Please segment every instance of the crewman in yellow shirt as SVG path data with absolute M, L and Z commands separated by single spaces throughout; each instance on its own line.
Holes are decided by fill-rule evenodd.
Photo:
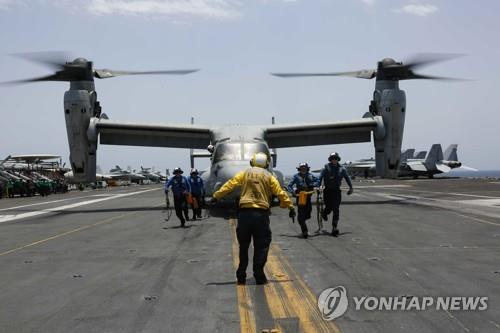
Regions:
M 271 235 L 269 215 L 270 211 L 270 205 L 273 195 L 279 198 L 281 208 L 289 208 L 289 217 L 294 218 L 296 214 L 293 204 L 289 197 L 281 187 L 277 179 L 267 170 L 269 166 L 269 158 L 267 154 L 263 153 L 256 153 L 250 161 L 251 168 L 236 174 L 233 178 L 229 180 L 217 191 L 213 194 L 213 198 L 217 200 L 222 198 L 231 192 L 236 188 L 241 188 L 241 193 L 239 203 L 239 208 L 238 223 L 236 231 L 239 244 L 239 266 L 236 272 L 238 284 L 246 284 L 246 271 L 248 264 L 248 249 L 253 238 L 254 246 L 253 269 L 256 284 L 266 284 L 267 280 L 264 270 L 271 241 Z

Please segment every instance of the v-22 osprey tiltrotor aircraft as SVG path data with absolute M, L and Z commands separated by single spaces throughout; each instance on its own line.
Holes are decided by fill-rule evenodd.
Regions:
M 276 163 L 275 149 L 280 148 L 364 142 L 369 142 L 373 133 L 378 176 L 390 178 L 396 177 L 399 166 L 406 110 L 405 92 L 399 89 L 399 81 L 411 79 L 446 79 L 414 73 L 414 69 L 450 57 L 427 56 L 418 58 L 406 64 L 387 58 L 379 62 L 376 70 L 334 73 L 272 74 L 281 77 L 317 76 L 331 76 L 344 75 L 368 79 L 375 78 L 375 91 L 367 113 L 362 118 L 350 121 L 338 121 L 315 123 L 305 123 L 278 125 L 274 124 L 258 126 L 203 126 L 191 124 L 183 124 L 179 125 L 158 123 L 146 124 L 112 121 L 102 112 L 95 89 L 94 78 L 100 79 L 129 74 L 187 74 L 196 70 L 141 72 L 102 70 L 94 69 L 91 61 L 81 58 L 68 62 L 55 61 L 46 59 L 42 61 L 58 68 L 54 74 L 39 78 L 17 81 L 21 83 L 43 81 L 70 81 L 70 87 L 64 96 L 64 110 L 70 153 L 70 160 L 75 180 L 86 182 L 95 181 L 96 167 L 96 154 L 99 140 L 100 144 L 183 148 L 192 149 L 209 149 L 211 160 L 211 169 L 203 173 L 207 189 L 207 196 L 212 193 L 237 172 L 249 166 L 248 162 L 255 152 L 264 152 L 274 159 L 269 168 L 272 173 Z M 34 59 L 41 58 L 35 54 Z

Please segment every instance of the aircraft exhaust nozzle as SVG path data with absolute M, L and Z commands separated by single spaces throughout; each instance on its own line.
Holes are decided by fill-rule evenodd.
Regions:
M 70 161 L 75 182 L 94 182 L 96 179 L 96 152 L 97 146 L 96 141 L 90 140 L 88 132 L 90 121 L 93 115 L 93 105 L 90 94 L 85 90 L 68 90 L 64 96 L 64 109 L 67 133 L 70 152 Z

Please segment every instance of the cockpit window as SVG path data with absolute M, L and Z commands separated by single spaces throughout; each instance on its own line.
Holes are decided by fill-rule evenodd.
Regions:
M 241 160 L 242 156 L 241 148 L 241 144 L 239 143 L 225 143 L 218 145 L 214 153 L 213 160 L 215 163 L 218 162 L 225 160 Z
M 261 152 L 265 153 L 269 158 L 270 154 L 267 145 L 266 145 L 262 143 L 246 143 L 248 144 L 244 144 L 244 160 L 250 160 L 253 156 L 256 153 Z
M 213 162 L 216 163 L 225 160 L 239 161 L 242 160 L 250 160 L 256 152 L 265 152 L 269 157 L 269 151 L 267 145 L 260 143 L 225 143 L 217 146 L 213 158 Z

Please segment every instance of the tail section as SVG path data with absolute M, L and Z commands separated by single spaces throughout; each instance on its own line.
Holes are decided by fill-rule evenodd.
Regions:
M 444 160 L 451 161 L 458 161 L 457 151 L 458 145 L 458 144 L 451 144 L 446 150 L 444 153 Z
M 408 149 L 404 152 L 406 152 L 406 158 L 409 159 L 413 159 L 414 157 L 415 149 L 411 148 L 413 149 Z
M 420 151 L 415 155 L 415 159 L 425 159 L 427 154 L 427 151 Z
M 401 162 L 405 162 L 409 159 L 413 159 L 414 157 L 413 158 L 415 150 L 416 149 L 405 149 L 401 154 Z
M 443 154 L 441 144 L 433 144 L 430 151 L 425 160 L 425 164 L 428 165 L 428 169 L 430 165 L 434 166 L 438 161 L 442 161 L 443 159 Z

